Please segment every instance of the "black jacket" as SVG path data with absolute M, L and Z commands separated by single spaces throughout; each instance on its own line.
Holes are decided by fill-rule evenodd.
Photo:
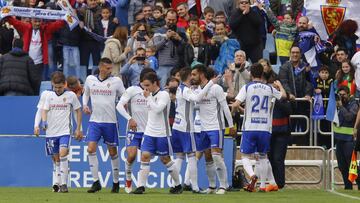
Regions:
M 113 22 L 113 18 L 110 18 L 109 20 L 107 32 L 107 37 L 108 37 L 112 36 L 115 30 L 118 25 Z M 104 37 L 104 28 L 102 24 L 101 19 L 99 19 L 96 21 L 95 28 L 94 32 L 99 35 Z
M 262 42 L 262 36 L 260 30 L 264 22 L 259 12 L 257 12 L 252 9 L 251 8 L 249 13 L 243 16 L 243 12 L 239 9 L 235 9 L 237 10 L 234 10 L 230 18 L 229 24 L 233 32 L 233 35 L 237 38 L 240 43 L 241 46 L 245 45 L 243 46 L 257 45 Z
M 179 50 L 179 54 L 185 56 L 179 61 L 183 61 L 180 67 L 190 67 L 194 60 L 194 49 L 192 45 L 188 43 L 185 43 L 184 46 L 180 46 Z M 210 59 L 209 46 L 204 44 L 200 44 L 198 48 L 198 56 L 197 61 L 207 66 L 210 64 Z
M 59 40 L 60 44 L 67 46 L 79 46 L 80 44 L 80 42 L 83 30 L 81 30 L 79 26 L 77 26 L 72 30 L 70 32 L 70 29 L 68 25 L 65 25 L 60 31 L 59 36 L 60 36 Z
M 0 54 L 3 54 L 1 55 L 8 53 L 12 48 L 12 43 L 14 36 L 14 29 L 9 29 L 2 25 L 0 27 Z
M 12 91 L 21 92 L 28 95 L 34 95 L 34 91 L 36 87 L 36 80 L 39 76 L 34 66 L 34 63 L 27 53 L 21 50 L 13 50 L 6 54 L 0 57 L 0 94 L 1 96 L 8 91 Z

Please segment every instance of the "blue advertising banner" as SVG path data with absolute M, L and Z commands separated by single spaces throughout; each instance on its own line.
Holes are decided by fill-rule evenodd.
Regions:
M 49 187 L 52 183 L 52 164 L 51 157 L 45 156 L 45 139 L 41 137 L 37 138 L 29 135 L 33 133 L 33 123 L 38 97 L 0 97 L 0 158 L 1 162 L 0 167 L 0 187 L 8 186 L 17 187 Z M 69 187 L 90 187 L 92 183 L 92 178 L 87 159 L 87 147 L 85 142 L 80 142 L 72 140 L 69 157 L 70 163 Z M 151 161 L 151 167 L 147 185 L 150 188 L 168 188 L 171 184 L 171 179 L 166 168 L 161 162 L 158 157 L 154 157 Z M 111 167 L 109 154 L 105 145 L 100 141 L 97 153 L 99 162 L 99 177 L 102 185 L 110 187 L 112 183 Z M 119 117 L 120 135 L 119 158 L 120 156 L 120 186 L 124 187 L 125 181 L 124 162 L 126 158 L 125 141 L 124 137 L 126 124 L 125 119 Z M 225 138 L 224 147 L 224 157 L 228 172 L 229 184 L 231 184 L 232 178 L 233 156 L 233 138 Z M 199 186 L 205 189 L 208 185 L 208 181 L 206 176 L 204 159 L 201 159 L 198 164 Z M 140 157 L 138 153 L 137 162 L 134 164 L 132 177 L 135 187 L 137 182 L 137 175 L 140 165 Z M 84 116 L 83 129 L 87 129 L 87 122 L 90 117 Z M 182 165 L 181 180 L 183 180 L 186 164 Z

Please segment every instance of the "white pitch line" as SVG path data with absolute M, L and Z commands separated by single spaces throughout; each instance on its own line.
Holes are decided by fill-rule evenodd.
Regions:
M 341 193 L 334 190 L 327 190 L 327 191 L 336 195 L 337 195 L 348 198 L 358 200 L 360 200 L 360 197 L 357 197 Z

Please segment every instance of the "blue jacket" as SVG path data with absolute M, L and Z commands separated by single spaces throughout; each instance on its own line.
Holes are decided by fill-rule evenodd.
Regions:
M 224 73 L 224 72 L 227 67 L 229 62 L 233 62 L 234 61 L 234 57 L 235 51 L 240 50 L 240 46 L 239 42 L 235 39 L 229 39 L 225 41 L 224 41 L 220 48 L 219 56 L 217 58 L 214 64 L 215 70 L 220 74 Z

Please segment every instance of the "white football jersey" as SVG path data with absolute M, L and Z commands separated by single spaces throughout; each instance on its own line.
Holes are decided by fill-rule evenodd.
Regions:
M 242 87 L 237 96 L 236 95 L 236 99 L 243 103 L 245 100 L 245 113 L 242 127 L 242 131 L 265 131 L 271 133 L 272 123 L 273 99 L 275 98 L 279 100 L 281 97 L 281 93 L 277 90 L 271 86 L 263 83 L 257 82 L 250 82 L 250 83 Z
M 183 132 L 194 132 L 194 118 L 193 114 L 194 102 L 191 101 L 188 97 L 189 94 L 193 94 L 191 89 L 182 83 L 178 88 L 176 94 L 176 112 L 174 121 L 173 125 L 173 129 Z
M 203 99 L 198 103 L 200 109 L 201 129 L 203 131 L 211 131 L 216 130 L 225 129 L 225 125 L 224 116 L 223 110 L 220 104 L 222 102 L 227 99 L 225 98 L 224 92 L 221 86 L 214 84 L 210 89 Z
M 87 105 L 87 102 L 84 101 L 84 98 L 90 96 L 92 111 L 90 119 L 91 122 L 104 123 L 117 123 L 116 112 L 115 107 L 116 103 L 116 99 L 121 96 L 122 93 L 125 92 L 124 86 L 122 81 L 120 78 L 111 76 L 106 79 L 102 81 L 96 76 L 91 75 L 87 77 L 84 87 L 83 105 Z
M 166 91 L 161 90 L 156 93 L 147 97 L 147 105 L 149 109 L 148 115 L 148 119 L 144 134 L 154 137 L 164 137 L 171 136 L 171 133 L 169 121 L 170 101 L 170 97 L 168 92 Z
M 39 109 L 43 109 L 44 103 L 45 105 L 46 98 L 49 94 L 53 92 L 53 91 L 52 91 L 47 90 L 43 91 L 40 97 L 37 107 Z
M 48 93 L 43 106 L 43 110 L 48 110 L 47 117 L 48 128 L 46 131 L 46 137 L 55 137 L 64 135 L 68 135 L 72 134 L 72 121 L 71 123 L 72 118 L 71 113 L 76 110 L 82 107 L 75 93 L 69 91 L 65 91 L 62 95 L 58 95 L 54 92 Z
M 136 121 L 137 125 L 137 132 L 144 132 L 147 123 L 148 117 L 148 111 L 147 100 L 144 96 L 143 93 L 143 89 L 139 86 L 132 86 L 130 87 L 129 87 L 121 97 L 121 98 L 116 108 L 118 109 L 119 113 L 123 115 L 123 116 L 128 119 L 132 118 Z M 120 112 L 123 112 L 119 109 L 123 104 L 127 104 L 128 114 L 129 115 L 124 115 Z

